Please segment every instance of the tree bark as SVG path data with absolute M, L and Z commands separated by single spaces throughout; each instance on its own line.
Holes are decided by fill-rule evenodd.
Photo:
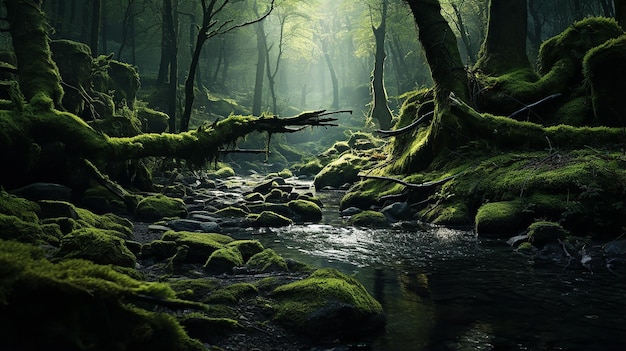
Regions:
M 17 60 L 17 69 L 20 89 L 26 99 L 32 103 L 36 103 L 41 108 L 50 108 L 55 107 L 62 110 L 62 102 L 63 90 L 60 83 L 61 79 L 56 65 L 51 57 L 48 34 L 46 31 L 47 25 L 45 13 L 41 10 L 42 0 L 25 1 L 19 0 L 6 0 L 5 3 L 13 46 Z M 53 102 L 48 105 L 47 100 Z
M 451 91 L 464 101 L 469 101 L 468 81 L 467 74 L 460 56 L 455 35 L 446 21 L 441 14 L 441 8 L 438 0 L 406 0 L 410 7 L 419 30 L 419 39 L 424 49 L 431 72 L 432 78 L 435 84 L 436 96 L 447 99 Z
M 99 42 L 101 19 L 100 21 L 101 11 L 101 0 L 93 0 L 92 7 L 91 25 L 90 40 L 90 48 L 93 56 L 97 58 L 99 51 Z
M 254 91 L 252 110 L 252 114 L 255 116 L 260 116 L 262 111 L 262 100 L 265 71 L 266 61 L 266 52 L 267 48 L 265 32 L 262 24 L 264 23 L 260 22 L 255 25 L 255 29 L 257 41 L 257 54 L 256 71 Z M 256 10 L 256 0 L 254 3 L 254 7 Z
M 333 91 L 333 100 L 330 108 L 338 108 L 339 104 L 339 92 L 338 81 L 335 69 L 330 55 L 328 39 L 324 36 L 330 33 L 328 26 L 324 20 L 321 21 L 321 26 L 324 32 L 321 36 L 320 39 L 321 46 L 325 60 L 327 66 L 330 74 Z
M 474 68 L 488 75 L 501 75 L 522 68 L 531 68 L 526 52 L 527 22 L 527 0 L 490 0 L 489 17 L 487 33 L 479 54 L 479 59 Z
M 371 87 L 373 98 L 373 105 L 371 111 L 370 117 L 377 120 L 380 128 L 386 130 L 391 128 L 392 115 L 387 103 L 387 95 L 384 83 L 384 62 L 386 57 L 385 48 L 386 23 L 388 0 L 383 0 L 380 25 L 377 27 L 371 26 L 375 39 L 376 46 L 374 68 L 371 77 Z

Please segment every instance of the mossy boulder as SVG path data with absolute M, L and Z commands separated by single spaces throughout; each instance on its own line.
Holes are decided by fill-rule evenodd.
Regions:
M 92 228 L 84 228 L 75 231 L 67 235 L 62 238 L 59 250 L 55 254 L 56 259 L 74 259 L 78 258 L 88 260 L 98 264 L 109 264 L 126 267 L 130 267 L 134 268 L 137 260 L 135 256 L 126 246 L 124 240 L 118 237 L 118 233 L 114 231 Z
M 209 257 L 202 268 L 210 274 L 221 274 L 226 273 L 230 274 L 233 273 L 233 268 L 242 266 L 244 264 L 242 255 L 236 247 L 224 247 L 213 252 Z
M 475 230 L 478 235 L 482 235 L 505 236 L 513 233 L 518 230 L 522 226 L 523 220 L 522 212 L 523 208 L 519 201 L 513 201 L 493 202 L 487 203 L 481 206 L 478 211 L 475 218 Z
M 142 245 L 141 250 L 141 258 L 145 259 L 148 258 L 154 258 L 158 260 L 164 260 L 176 254 L 178 245 L 175 241 L 154 240 L 149 243 Z
M 237 240 L 227 244 L 227 246 L 237 248 L 241 254 L 244 262 L 248 261 L 251 257 L 265 250 L 264 246 L 257 240 Z
M 258 294 L 258 290 L 254 284 L 248 283 L 235 283 L 216 290 L 212 292 L 206 297 L 205 302 L 209 303 L 226 304 L 235 304 L 240 300 L 246 297 L 254 296 Z
M 183 218 L 187 217 L 187 209 L 185 204 L 180 198 L 174 198 L 162 195 L 154 195 L 152 196 L 148 196 L 140 200 L 135 211 L 135 215 L 139 220 L 146 221 L 155 221 L 164 218 L 178 217 Z
M 317 340 L 333 340 L 363 334 L 382 331 L 385 324 L 385 316 L 381 306 L 356 279 L 348 276 L 334 269 L 319 269 L 312 273 L 308 278 L 277 287 L 271 295 L 275 300 L 276 320 L 287 327 L 306 334 Z
M 44 237 L 44 233 L 39 224 L 31 222 L 24 221 L 18 217 L 10 215 L 0 214 L 0 239 L 7 240 L 14 240 L 25 243 L 37 244 L 46 242 Z
M 181 317 L 179 321 L 186 331 L 189 336 L 207 343 L 215 343 L 223 338 L 235 333 L 239 333 L 245 331 L 245 327 L 236 320 L 229 318 L 210 317 L 200 313 L 190 313 Z
M 233 176 L 237 175 L 236 174 L 233 168 L 229 166 L 224 166 L 220 168 L 207 174 L 207 176 L 211 179 L 224 179 Z
M 277 254 L 274 250 L 270 249 L 266 249 L 254 255 L 246 262 L 246 266 L 251 269 L 255 271 L 266 272 L 289 271 L 287 263 L 283 257 Z
M 246 217 L 249 213 L 250 212 L 242 208 L 233 206 L 229 206 L 227 207 L 214 212 L 214 214 L 223 217 L 237 217 L 235 218 Z
M 259 214 L 252 214 L 247 217 L 249 221 L 251 226 L 256 227 L 280 227 L 292 225 L 293 221 L 289 218 L 271 211 L 264 211 Z
M 313 176 L 320 172 L 323 168 L 324 167 L 319 159 L 315 159 L 300 165 L 297 169 L 297 172 L 302 175 Z
M 542 221 L 531 223 L 531 225 L 528 228 L 528 241 L 534 246 L 540 248 L 549 243 L 556 242 L 565 238 L 569 233 L 559 224 L 554 222 Z
M 352 183 L 358 180 L 358 174 L 362 167 L 369 162 L 367 158 L 354 155 L 350 153 L 345 153 L 340 157 L 327 165 L 315 176 L 314 183 L 316 189 L 321 189 L 327 186 L 338 188 L 347 183 Z
M 167 313 L 154 311 L 159 302 L 177 301 L 180 306 L 187 302 L 177 300 L 174 292 L 167 284 L 143 282 L 116 271 L 111 266 L 99 265 L 89 261 L 71 259 L 54 264 L 44 258 L 43 252 L 35 246 L 0 240 L 0 273 L 2 283 L 0 287 L 0 314 L 2 318 L 3 349 L 54 350 L 84 349 L 88 345 L 98 345 L 97 348 L 116 350 L 122 349 L 179 350 L 203 350 L 202 345 L 196 340 L 191 339 L 173 316 Z M 37 337 L 33 337 L 33 331 L 37 332 Z M 198 305 L 190 302 L 189 306 Z
M 371 210 L 366 210 L 350 217 L 350 224 L 357 226 L 368 227 L 384 227 L 388 225 L 388 221 L 386 216 L 380 212 Z
M 288 203 L 289 208 L 297 215 L 300 216 L 301 220 L 305 222 L 319 222 L 322 218 L 322 211 L 320 207 L 315 203 L 311 201 L 303 200 L 293 200 Z
M 205 263 L 208 258 L 217 250 L 224 248 L 226 244 L 227 244 L 235 240 L 230 237 L 225 235 L 214 233 L 204 233 L 167 231 L 161 238 L 162 241 L 174 241 L 178 247 L 184 245 L 188 247 L 184 261 L 186 263 Z
M 0 213 L 15 216 L 24 221 L 36 223 L 39 221 L 38 213 L 40 212 L 40 208 L 37 203 L 8 193 L 2 189 L 0 189 Z

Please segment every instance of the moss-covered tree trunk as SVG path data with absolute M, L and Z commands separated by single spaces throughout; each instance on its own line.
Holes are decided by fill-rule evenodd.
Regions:
M 413 14 L 416 23 L 419 29 L 419 39 L 424 49 L 436 90 L 436 95 L 446 99 L 450 92 L 465 101 L 469 101 L 468 78 L 458 48 L 456 37 L 449 25 L 442 15 L 439 0 L 406 0 Z
M 381 21 L 378 27 L 372 26 L 372 30 L 375 38 L 376 47 L 375 56 L 374 69 L 372 75 L 371 87 L 373 96 L 373 104 L 371 113 L 371 117 L 377 120 L 381 129 L 387 130 L 391 128 L 392 115 L 387 103 L 387 95 L 384 84 L 384 62 L 386 57 L 385 48 L 385 44 L 387 12 L 388 0 L 383 0 L 381 17 Z
M 7 19 L 9 23 L 13 46 L 17 60 L 18 77 L 21 90 L 27 100 L 38 105 L 42 108 L 49 108 L 54 107 L 62 109 L 61 103 L 63 94 L 63 90 L 61 86 L 61 80 L 58 69 L 51 56 L 48 33 L 49 29 L 45 15 L 41 8 L 43 0 L 5 0 L 5 4 L 7 11 Z
M 527 0 L 490 0 L 489 15 L 487 35 L 483 43 L 477 64 L 476 63 L 475 68 L 480 70 L 486 74 L 493 75 L 498 75 L 522 68 L 529 68 L 530 66 L 526 53 L 527 21 Z

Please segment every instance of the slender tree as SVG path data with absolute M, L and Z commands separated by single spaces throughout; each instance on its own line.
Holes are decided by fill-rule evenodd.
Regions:
M 387 16 L 388 0 L 382 0 L 381 21 L 378 27 L 372 25 L 372 29 L 375 39 L 376 47 L 374 64 L 374 68 L 371 77 L 371 89 L 373 97 L 372 108 L 370 113 L 370 117 L 378 121 L 379 127 L 386 130 L 391 128 L 392 114 L 388 106 L 386 90 L 384 84 L 384 64 L 386 56 L 385 49 L 385 43 Z
M 99 42 L 101 22 L 102 5 L 101 0 L 92 0 L 92 11 L 91 22 L 90 43 L 90 47 L 93 57 L 97 56 L 99 52 Z

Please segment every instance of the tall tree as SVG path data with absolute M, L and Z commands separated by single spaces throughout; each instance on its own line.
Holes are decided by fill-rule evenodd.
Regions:
M 252 109 L 252 114 L 256 116 L 260 116 L 262 111 L 262 100 L 264 80 L 266 62 L 267 58 L 267 51 L 268 51 L 265 32 L 263 23 L 260 22 L 255 25 L 255 31 L 257 42 L 257 52 L 256 71 L 254 89 Z M 257 0 L 254 0 L 253 5 L 253 11 L 258 16 Z
M 91 22 L 90 43 L 90 47 L 93 57 L 97 56 L 99 52 L 99 42 L 101 22 L 102 5 L 101 0 L 92 0 L 92 11 Z
M 487 74 L 491 74 L 495 75 L 502 74 L 521 67 L 527 68 L 531 67 L 526 53 L 527 23 L 527 0 L 491 0 L 489 8 L 489 17 L 487 34 L 480 53 L 480 57 L 475 67 Z
M 374 68 L 371 77 L 371 89 L 373 97 L 372 106 L 370 117 L 378 121 L 379 127 L 386 130 L 391 128 L 392 114 L 388 106 L 386 90 L 384 84 L 384 64 L 386 56 L 385 49 L 385 42 L 388 4 L 388 0 L 382 0 L 381 21 L 378 27 L 372 25 L 372 29 L 375 39 L 376 46 Z
M 339 85 L 337 75 L 333 63 L 331 56 L 330 47 L 330 38 L 332 34 L 330 31 L 329 24 L 323 19 L 319 22 L 322 30 L 320 34 L 319 39 L 323 55 L 330 74 L 333 91 L 333 98 L 331 108 L 336 109 L 339 105 Z

